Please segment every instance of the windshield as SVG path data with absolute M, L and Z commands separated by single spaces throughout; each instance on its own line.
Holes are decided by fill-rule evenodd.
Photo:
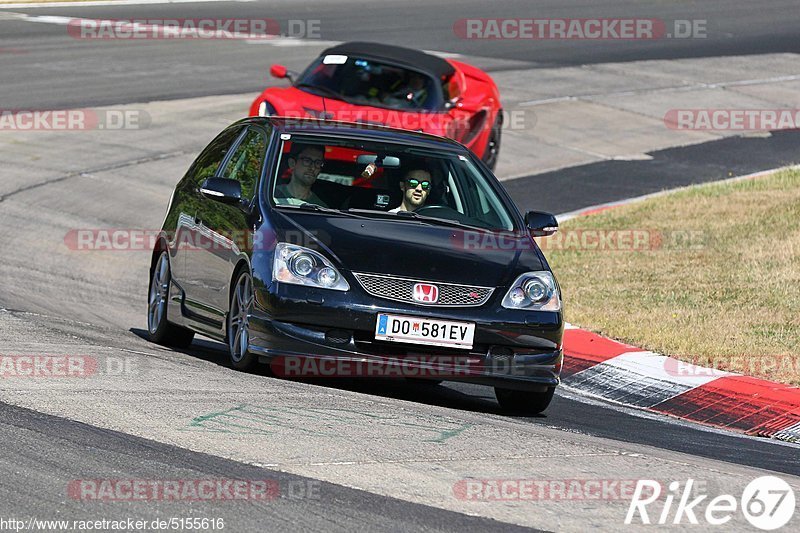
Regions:
M 431 77 L 420 72 L 370 59 L 337 55 L 326 55 L 317 59 L 302 75 L 296 84 L 297 87 L 316 92 L 322 96 L 338 98 L 351 103 L 403 110 L 423 110 L 432 111 L 440 109 L 443 105 L 441 94 Z
M 273 205 L 327 211 L 333 210 L 361 216 L 423 221 L 434 224 L 470 226 L 474 228 L 514 230 L 512 209 L 493 187 L 491 174 L 485 173 L 467 157 L 461 154 L 436 152 L 397 144 L 368 142 L 352 139 L 326 139 L 309 136 L 295 136 L 283 140 L 276 174 L 269 189 Z

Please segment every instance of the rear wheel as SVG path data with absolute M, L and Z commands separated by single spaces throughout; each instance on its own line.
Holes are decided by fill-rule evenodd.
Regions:
M 540 392 L 525 391 L 506 389 L 496 387 L 495 390 L 496 397 L 501 407 L 506 411 L 513 413 L 532 415 L 538 414 L 546 410 L 551 402 L 555 391 L 555 387 L 550 387 L 546 391 Z
M 186 349 L 191 343 L 195 334 L 191 330 L 172 324 L 167 319 L 171 278 L 169 259 L 167 252 L 162 252 L 151 274 L 150 287 L 148 299 L 148 332 L 150 340 L 158 344 Z
M 237 277 L 231 297 L 228 319 L 228 340 L 230 360 L 233 367 L 243 371 L 251 370 L 257 363 L 257 356 L 249 352 L 249 343 L 250 339 L 249 328 L 249 317 L 254 301 L 252 278 L 249 272 L 245 270 Z
M 483 158 L 484 163 L 493 171 L 494 171 L 497 164 L 500 149 L 502 130 L 502 117 L 501 113 L 498 113 L 490 132 Z

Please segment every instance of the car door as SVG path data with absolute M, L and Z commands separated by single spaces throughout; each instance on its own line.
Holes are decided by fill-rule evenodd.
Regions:
M 187 277 L 185 267 L 187 252 L 191 252 L 192 244 L 194 220 L 198 205 L 196 191 L 198 187 L 197 183 L 215 174 L 229 150 L 241 133 L 242 126 L 238 125 L 229 128 L 220 133 L 200 154 L 192 164 L 175 189 L 171 208 L 165 221 L 164 228 L 171 236 L 170 240 L 172 244 L 170 249 L 172 277 L 185 292 L 187 286 L 191 285 L 191 281 Z
M 216 176 L 227 156 L 243 132 L 243 125 L 235 125 L 223 131 L 202 151 L 176 189 L 173 209 L 170 218 L 175 227 L 175 242 L 172 268 L 174 278 L 183 291 L 184 295 L 185 308 L 190 314 L 190 318 L 194 318 L 198 309 L 196 303 L 200 298 L 200 283 L 194 272 L 194 262 L 203 243 L 203 231 L 199 213 L 206 199 L 200 194 L 200 187 L 206 179 Z
M 198 235 L 202 244 L 193 258 L 187 258 L 187 272 L 197 282 L 194 305 L 196 313 L 213 328 L 222 329 L 229 302 L 229 291 L 233 270 L 241 257 L 246 253 L 251 237 L 253 220 L 249 209 L 254 203 L 257 187 L 263 171 L 269 135 L 266 129 L 251 124 L 241 135 L 236 145 L 220 167 L 216 177 L 236 180 L 241 182 L 243 205 L 230 205 L 202 196 L 196 219 Z

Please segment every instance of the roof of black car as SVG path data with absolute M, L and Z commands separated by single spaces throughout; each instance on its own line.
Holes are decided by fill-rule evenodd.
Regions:
M 450 150 L 467 150 L 460 143 L 448 138 L 426 133 L 389 127 L 377 124 L 371 124 L 333 121 L 314 118 L 298 118 L 290 117 L 271 116 L 267 117 L 249 117 L 238 122 L 241 123 L 262 123 L 269 122 L 279 131 L 288 133 L 330 135 L 359 134 L 385 140 L 402 140 L 409 143 L 430 145 L 435 144 L 442 148 Z
M 378 43 L 364 42 L 348 42 L 327 49 L 321 55 L 349 55 L 378 59 L 385 59 L 395 63 L 402 64 L 428 73 L 440 79 L 445 79 L 455 72 L 454 67 L 444 59 L 418 50 L 397 46 Z

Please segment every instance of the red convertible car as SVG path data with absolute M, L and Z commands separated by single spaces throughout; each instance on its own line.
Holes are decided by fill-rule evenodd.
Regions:
M 486 73 L 477 68 L 453 59 L 445 59 L 412 49 L 375 43 L 349 42 L 327 49 L 301 74 L 293 73 L 281 65 L 273 65 L 270 70 L 272 77 L 289 79 L 293 86 L 287 88 L 269 87 L 255 99 L 250 109 L 250 116 L 276 115 L 299 118 L 314 117 L 341 121 L 380 124 L 403 129 L 430 133 L 455 139 L 468 147 L 491 168 L 495 168 L 499 151 L 503 116 L 497 86 Z

